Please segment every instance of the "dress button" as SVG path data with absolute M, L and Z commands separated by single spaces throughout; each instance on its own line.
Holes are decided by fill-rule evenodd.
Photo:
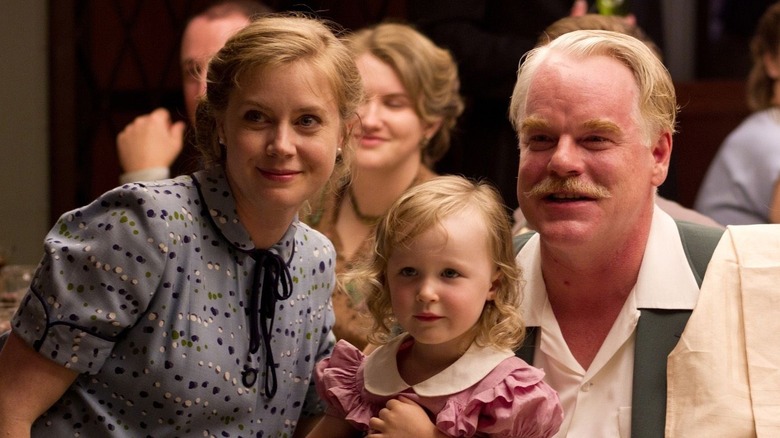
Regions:
M 592 388 L 593 384 L 592 382 L 585 382 L 581 387 L 581 391 L 586 392 L 587 392 Z

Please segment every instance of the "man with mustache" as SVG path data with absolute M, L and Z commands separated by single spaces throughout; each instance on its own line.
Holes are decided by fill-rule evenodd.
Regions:
M 698 298 L 702 272 L 723 230 L 679 223 L 655 205 L 656 190 L 667 177 L 677 110 L 674 86 L 664 65 L 642 41 L 616 32 L 583 30 L 567 33 L 528 53 L 521 67 L 510 104 L 510 119 L 519 135 L 520 158 L 517 187 L 519 204 L 531 228 L 537 231 L 521 248 L 516 259 L 524 274 L 524 297 L 521 303 L 529 329 L 528 343 L 517 354 L 546 372 L 545 380 L 559 392 L 566 417 L 557 437 L 624 436 L 664 436 L 666 392 L 666 357 L 675 345 Z M 694 269 L 703 257 L 703 267 Z
M 543 45 L 563 34 L 575 30 L 591 29 L 596 30 L 607 30 L 619 32 L 635 37 L 646 44 L 661 61 L 663 61 L 662 52 L 651 38 L 646 34 L 644 30 L 635 24 L 633 16 L 624 17 L 612 15 L 586 14 L 582 15 L 574 15 L 562 18 L 552 23 L 542 32 L 537 40 L 537 45 Z M 672 200 L 665 198 L 658 194 L 656 198 L 656 204 L 664 211 L 677 220 L 691 222 L 714 227 L 723 228 L 723 226 L 709 217 L 701 214 L 693 209 L 687 208 Z M 516 208 L 513 214 L 514 223 L 513 232 L 517 234 L 530 230 L 520 208 Z

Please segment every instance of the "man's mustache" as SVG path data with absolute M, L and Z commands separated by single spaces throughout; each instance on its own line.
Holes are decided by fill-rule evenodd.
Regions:
M 598 184 L 586 182 L 574 177 L 570 178 L 561 178 L 549 177 L 535 185 L 529 190 L 523 193 L 527 197 L 540 199 L 558 193 L 575 194 L 581 197 L 600 199 L 610 198 L 611 194 L 607 188 Z

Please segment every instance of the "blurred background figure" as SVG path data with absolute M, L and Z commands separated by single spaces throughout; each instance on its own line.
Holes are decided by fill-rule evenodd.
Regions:
M 347 180 L 333 192 L 324 192 L 322 198 L 314 201 L 312 211 L 304 220 L 329 238 L 337 249 L 337 273 L 349 270 L 354 263 L 371 252 L 370 237 L 378 220 L 397 199 L 409 188 L 434 177 L 433 165 L 448 151 L 453 128 L 463 109 L 457 68 L 451 55 L 411 27 L 403 24 L 385 23 L 357 31 L 347 39 L 355 58 L 366 90 L 366 102 L 359 108 L 360 130 L 355 153 L 351 185 Z M 359 313 L 360 299 L 341 288 L 337 288 L 332 296 L 336 320 L 334 335 L 362 349 L 366 346 L 370 320 Z
M 780 81 L 780 2 L 776 2 L 763 14 L 750 46 L 753 64 L 747 79 L 747 102 L 753 113 L 728 135 L 711 164 L 700 188 L 694 208 L 724 225 L 780 223 Z
M 150 113 L 138 117 L 117 136 L 117 150 L 123 173 L 120 177 L 121 183 L 162 179 L 190 172 L 198 168 L 195 149 L 185 147 L 186 121 L 174 121 L 169 111 L 163 108 L 158 108 Z M 182 89 L 188 124 L 194 123 L 198 99 L 205 93 L 206 82 L 205 74 L 208 61 L 225 43 L 229 37 L 248 24 L 251 19 L 274 11 L 268 6 L 256 0 L 221 0 L 191 18 L 186 25 L 181 42 L 180 63 L 182 75 Z

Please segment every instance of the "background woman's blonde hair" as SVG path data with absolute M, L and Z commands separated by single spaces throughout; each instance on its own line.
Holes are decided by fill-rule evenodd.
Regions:
M 768 55 L 776 60 L 780 57 L 780 2 L 776 2 L 767 9 L 760 19 L 750 45 L 752 60 L 752 66 L 747 79 L 747 101 L 749 108 L 753 111 L 759 111 L 773 106 L 774 92 L 774 82 L 780 78 L 772 78 L 766 70 L 764 63 L 764 56 Z
M 386 343 L 396 333 L 391 300 L 386 280 L 387 262 L 394 249 L 408 244 L 423 232 L 437 226 L 448 216 L 465 211 L 482 217 L 489 251 L 493 262 L 500 274 L 500 285 L 496 291 L 494 300 L 486 303 L 476 327 L 476 341 L 479 345 L 513 349 L 522 341 L 524 334 L 524 324 L 518 309 L 520 303 L 519 288 L 520 272 L 515 263 L 510 224 L 506 209 L 497 190 L 486 181 L 475 182 L 459 176 L 441 176 L 409 189 L 397 200 L 376 226 L 373 254 L 341 278 L 348 288 L 364 295 L 367 308 L 374 320 L 374 326 L 369 336 L 369 341 L 376 344 Z
M 639 92 L 635 117 L 637 125 L 642 128 L 645 143 L 649 146 L 655 137 L 663 132 L 674 133 L 678 108 L 675 90 L 670 74 L 656 54 L 643 42 L 631 36 L 619 32 L 600 30 L 578 30 L 563 34 L 545 45 L 534 48 L 526 54 L 521 64 L 510 104 L 510 119 L 515 129 L 519 129 L 518 123 L 525 117 L 526 101 L 530 85 L 539 67 L 554 54 L 562 54 L 582 59 L 595 56 L 604 56 L 614 59 L 627 67 L 633 73 Z
M 390 66 L 397 75 L 413 102 L 415 111 L 422 121 L 429 123 L 438 118 L 442 118 L 442 126 L 423 150 L 423 162 L 431 168 L 449 149 L 452 130 L 464 108 L 463 100 L 459 93 L 459 80 L 457 66 L 449 51 L 439 47 L 426 37 L 409 25 L 397 23 L 382 23 L 356 32 L 348 37 L 348 43 L 355 57 L 368 53 Z
M 322 20 L 295 13 L 265 15 L 254 20 L 228 40 L 225 45 L 211 60 L 208 66 L 206 94 L 200 100 L 196 113 L 196 144 L 203 157 L 204 165 L 208 167 L 225 163 L 225 149 L 218 142 L 217 119 L 226 109 L 232 91 L 239 87 L 243 75 L 259 73 L 264 69 L 279 67 L 300 61 L 308 63 L 327 78 L 336 101 L 342 126 L 343 143 L 340 163 L 336 167 L 330 181 L 335 184 L 348 177 L 349 163 L 353 153 L 351 129 L 356 119 L 356 112 L 364 97 L 361 78 L 350 51 L 334 33 L 336 29 L 335 25 Z

